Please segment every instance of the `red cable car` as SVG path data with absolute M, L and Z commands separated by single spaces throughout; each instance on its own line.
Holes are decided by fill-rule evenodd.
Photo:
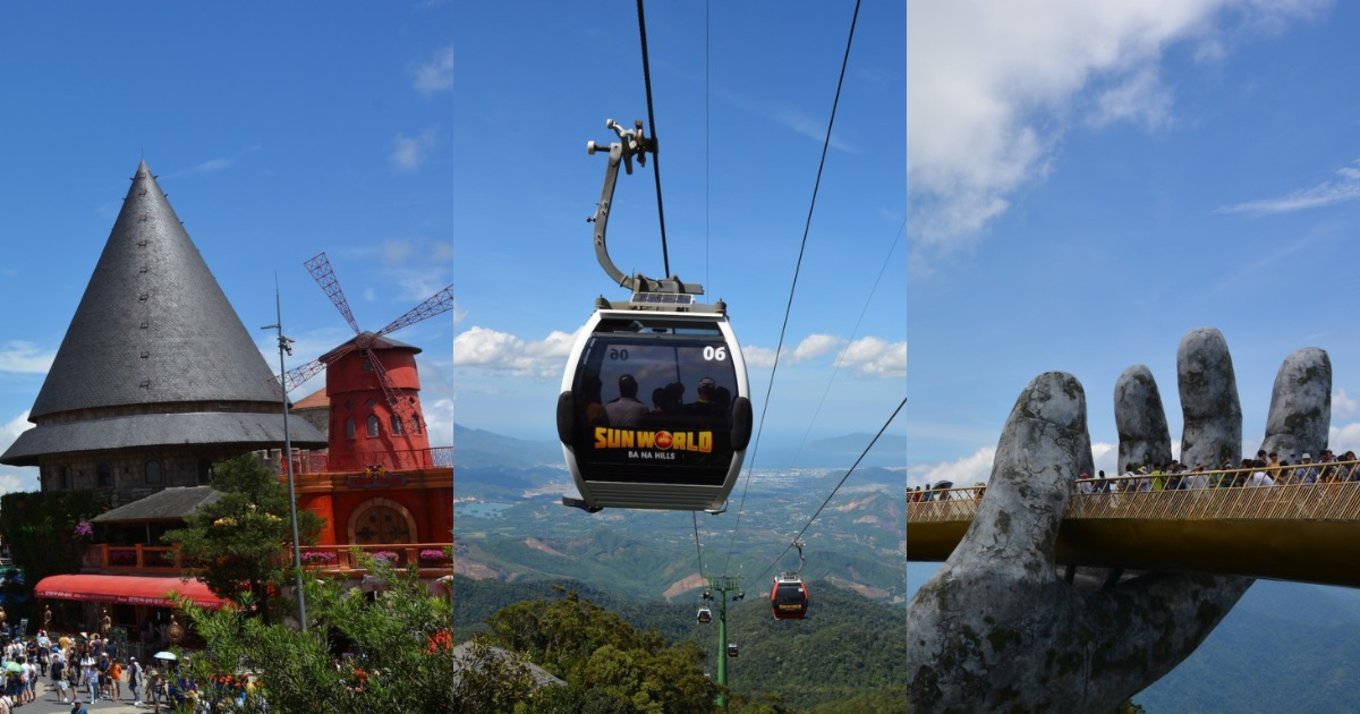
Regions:
M 770 596 L 773 616 L 778 620 L 803 619 L 806 615 L 810 601 L 809 593 L 806 585 L 796 573 L 785 573 L 774 579 Z

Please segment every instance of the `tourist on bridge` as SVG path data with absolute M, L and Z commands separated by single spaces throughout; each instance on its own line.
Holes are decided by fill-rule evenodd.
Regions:
M 1310 453 L 1303 453 L 1301 459 L 1302 463 L 1294 472 L 1294 480 L 1299 483 L 1310 485 L 1316 483 L 1319 478 L 1319 473 L 1312 461 L 1312 457 Z
M 1265 462 L 1258 459 L 1251 462 L 1251 467 L 1255 469 L 1251 474 L 1249 485 L 1253 487 L 1270 486 L 1274 486 L 1274 481 L 1265 470 L 1266 467 Z

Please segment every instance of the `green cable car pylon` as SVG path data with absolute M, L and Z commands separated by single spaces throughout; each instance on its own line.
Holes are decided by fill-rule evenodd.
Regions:
M 727 685 L 727 658 L 734 655 L 729 649 L 727 638 L 727 613 L 728 593 L 732 594 L 732 601 L 736 602 L 744 599 L 744 593 L 737 578 L 730 576 L 716 576 L 708 579 L 708 586 L 703 595 L 704 600 L 715 600 L 717 604 L 718 633 L 716 678 L 719 686 L 725 689 Z M 720 692 L 716 700 L 718 708 L 726 710 L 726 696 Z

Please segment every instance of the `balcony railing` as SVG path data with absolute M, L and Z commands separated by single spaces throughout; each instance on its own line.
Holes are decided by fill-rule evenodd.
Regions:
M 425 543 L 421 544 L 397 544 L 313 546 L 301 548 L 301 555 L 304 569 L 337 574 L 348 574 L 365 570 L 354 556 L 354 548 L 377 560 L 384 560 L 394 568 L 403 569 L 414 564 L 423 575 L 439 575 L 452 573 L 452 565 L 449 544 Z
M 134 545 L 130 546 L 119 546 L 104 544 L 92 544 L 86 548 L 83 564 L 85 569 L 120 574 L 178 574 L 183 570 L 182 561 L 178 548 L 163 546 Z
M 435 447 L 430 449 L 409 450 L 379 453 L 363 453 L 351 455 L 332 455 L 324 453 L 297 452 L 292 455 L 294 474 L 300 474 L 375 471 L 379 469 L 389 472 L 439 468 L 451 468 L 453 463 L 453 447 Z M 285 463 L 281 458 L 278 463 L 279 473 L 285 473 Z
M 376 559 L 385 560 L 395 568 L 403 569 L 412 564 L 416 565 L 422 576 L 436 576 L 452 572 L 452 562 L 449 556 L 449 544 L 423 543 L 417 544 L 331 545 L 302 547 L 301 552 L 304 569 L 334 575 L 347 575 L 367 572 L 352 551 L 356 548 Z M 185 570 L 179 548 L 147 545 L 119 546 L 104 544 L 93 544 L 87 547 L 83 562 L 84 570 L 114 574 L 177 575 Z M 286 552 L 285 558 L 291 561 L 291 552 Z

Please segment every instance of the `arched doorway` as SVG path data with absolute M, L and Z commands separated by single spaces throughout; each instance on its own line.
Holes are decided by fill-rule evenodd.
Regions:
M 361 505 L 351 516 L 348 530 L 350 543 L 358 545 L 414 543 L 418 533 L 414 519 L 406 508 L 394 501 L 383 498 L 374 498 Z

